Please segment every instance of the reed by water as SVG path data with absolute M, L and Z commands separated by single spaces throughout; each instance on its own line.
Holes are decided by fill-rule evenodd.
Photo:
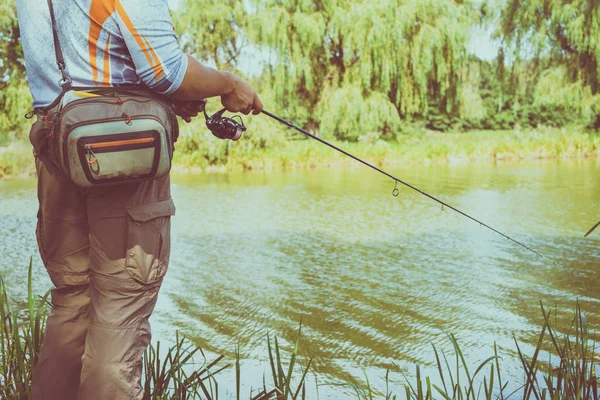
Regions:
M 600 134 L 575 127 L 569 129 L 548 128 L 504 131 L 479 131 L 448 133 L 422 130 L 399 133 L 394 140 L 385 140 L 375 134 L 364 134 L 357 142 L 331 141 L 356 155 L 380 166 L 407 164 L 491 162 L 505 160 L 581 158 L 599 157 Z M 176 144 L 172 170 L 176 173 L 192 170 L 214 170 L 237 171 L 260 170 L 271 171 L 324 168 L 355 165 L 354 161 L 315 141 L 299 137 L 289 138 L 288 131 L 262 124 L 249 125 L 249 131 L 239 142 L 223 141 L 217 139 L 196 124 L 182 127 L 181 136 Z M 0 178 L 14 176 L 34 176 L 35 168 L 30 144 L 24 140 L 17 140 L 7 145 L 0 145 Z
M 341 384 L 345 393 L 353 393 L 355 397 L 345 394 L 340 397 L 372 400 L 377 399 L 393 400 L 404 398 L 408 400 L 451 399 L 456 400 L 494 399 L 577 400 L 600 399 L 595 366 L 598 360 L 594 342 L 590 337 L 590 327 L 580 308 L 576 308 L 568 334 L 560 335 L 552 322 L 551 313 L 540 304 L 543 321 L 533 354 L 525 354 L 515 337 L 514 342 L 524 377 L 522 382 L 510 382 L 503 377 L 501 366 L 502 360 L 495 344 L 491 356 L 479 364 L 471 365 L 465 358 L 457 339 L 451 333 L 447 334 L 452 350 L 447 353 L 431 344 L 438 373 L 435 377 L 424 376 L 417 364 L 413 380 L 404 376 L 405 383 L 399 388 L 390 388 L 390 371 L 385 376 L 387 389 L 384 393 L 373 389 L 366 375 L 364 381 Z M 177 334 L 174 345 L 164 350 L 159 341 L 144 353 L 144 399 L 151 400 L 200 399 L 217 400 L 219 391 L 219 374 L 226 369 L 234 368 L 236 377 L 235 388 L 228 388 L 236 394 L 236 399 L 267 400 L 308 399 L 307 386 L 313 358 L 301 360 L 299 356 L 301 324 L 290 354 L 284 354 L 277 337 L 267 337 L 270 377 L 256 383 L 249 393 L 241 393 L 242 372 L 239 349 L 234 360 L 226 360 L 222 355 L 210 361 L 203 351 L 190 340 Z M 32 269 L 30 260 L 27 297 L 24 306 L 16 308 L 8 297 L 5 283 L 0 277 L 0 399 L 25 400 L 29 398 L 31 375 L 37 362 L 42 343 L 46 320 L 49 310 L 48 295 L 35 296 L 32 289 Z

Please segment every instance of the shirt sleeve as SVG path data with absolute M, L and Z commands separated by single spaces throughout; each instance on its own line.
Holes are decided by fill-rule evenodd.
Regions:
M 167 0 L 116 0 L 116 9 L 120 30 L 135 66 L 136 73 L 139 77 L 150 89 L 163 94 L 168 95 L 176 91 L 180 86 L 187 70 L 188 59 L 179 46 L 168 8 Z

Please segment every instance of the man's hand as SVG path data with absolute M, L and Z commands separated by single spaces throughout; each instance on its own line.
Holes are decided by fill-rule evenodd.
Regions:
M 197 117 L 198 113 L 203 112 L 205 108 L 206 100 L 196 101 L 177 100 L 173 100 L 173 107 L 175 114 L 183 118 L 186 123 L 190 123 L 193 117 Z
M 230 112 L 241 112 L 246 115 L 252 111 L 255 116 L 263 110 L 263 104 L 255 91 L 249 83 L 241 78 L 231 73 L 223 72 L 232 82 L 233 89 L 228 93 L 221 96 L 221 104 Z
M 203 65 L 197 61 L 194 57 L 188 55 L 188 68 L 180 87 L 170 97 L 180 100 L 196 100 L 219 96 L 224 107 L 230 112 L 241 112 L 246 115 L 252 112 L 256 114 L 262 113 L 263 105 L 256 92 L 247 81 L 231 73 L 214 69 Z

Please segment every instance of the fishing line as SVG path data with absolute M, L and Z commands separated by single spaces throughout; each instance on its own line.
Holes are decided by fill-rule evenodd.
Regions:
M 447 208 L 452 210 L 486 228 L 542 258 L 563 270 L 567 270 L 559 264 L 532 248 L 483 222 L 473 217 L 451 205 L 404 181 L 385 171 L 362 159 L 307 131 L 263 109 L 262 113 L 294 130 L 298 131 L 308 137 L 318 141 L 339 152 L 361 163 L 390 178 L 395 181 L 395 187 L 392 193 L 394 197 L 398 197 L 399 193 L 398 184 L 399 183 L 421 194 L 442 205 L 442 211 Z

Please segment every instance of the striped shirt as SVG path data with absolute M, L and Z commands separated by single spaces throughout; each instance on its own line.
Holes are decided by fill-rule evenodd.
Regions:
M 52 0 L 60 45 L 63 52 L 67 71 L 75 86 L 101 87 L 128 84 L 144 84 L 151 89 L 162 94 L 171 94 L 179 88 L 187 69 L 187 57 L 179 47 L 166 0 Z M 59 94 L 61 90 L 58 83 L 62 77 L 56 65 L 51 21 L 47 0 L 17 0 L 17 12 L 29 86 L 34 99 L 33 107 L 48 106 Z

